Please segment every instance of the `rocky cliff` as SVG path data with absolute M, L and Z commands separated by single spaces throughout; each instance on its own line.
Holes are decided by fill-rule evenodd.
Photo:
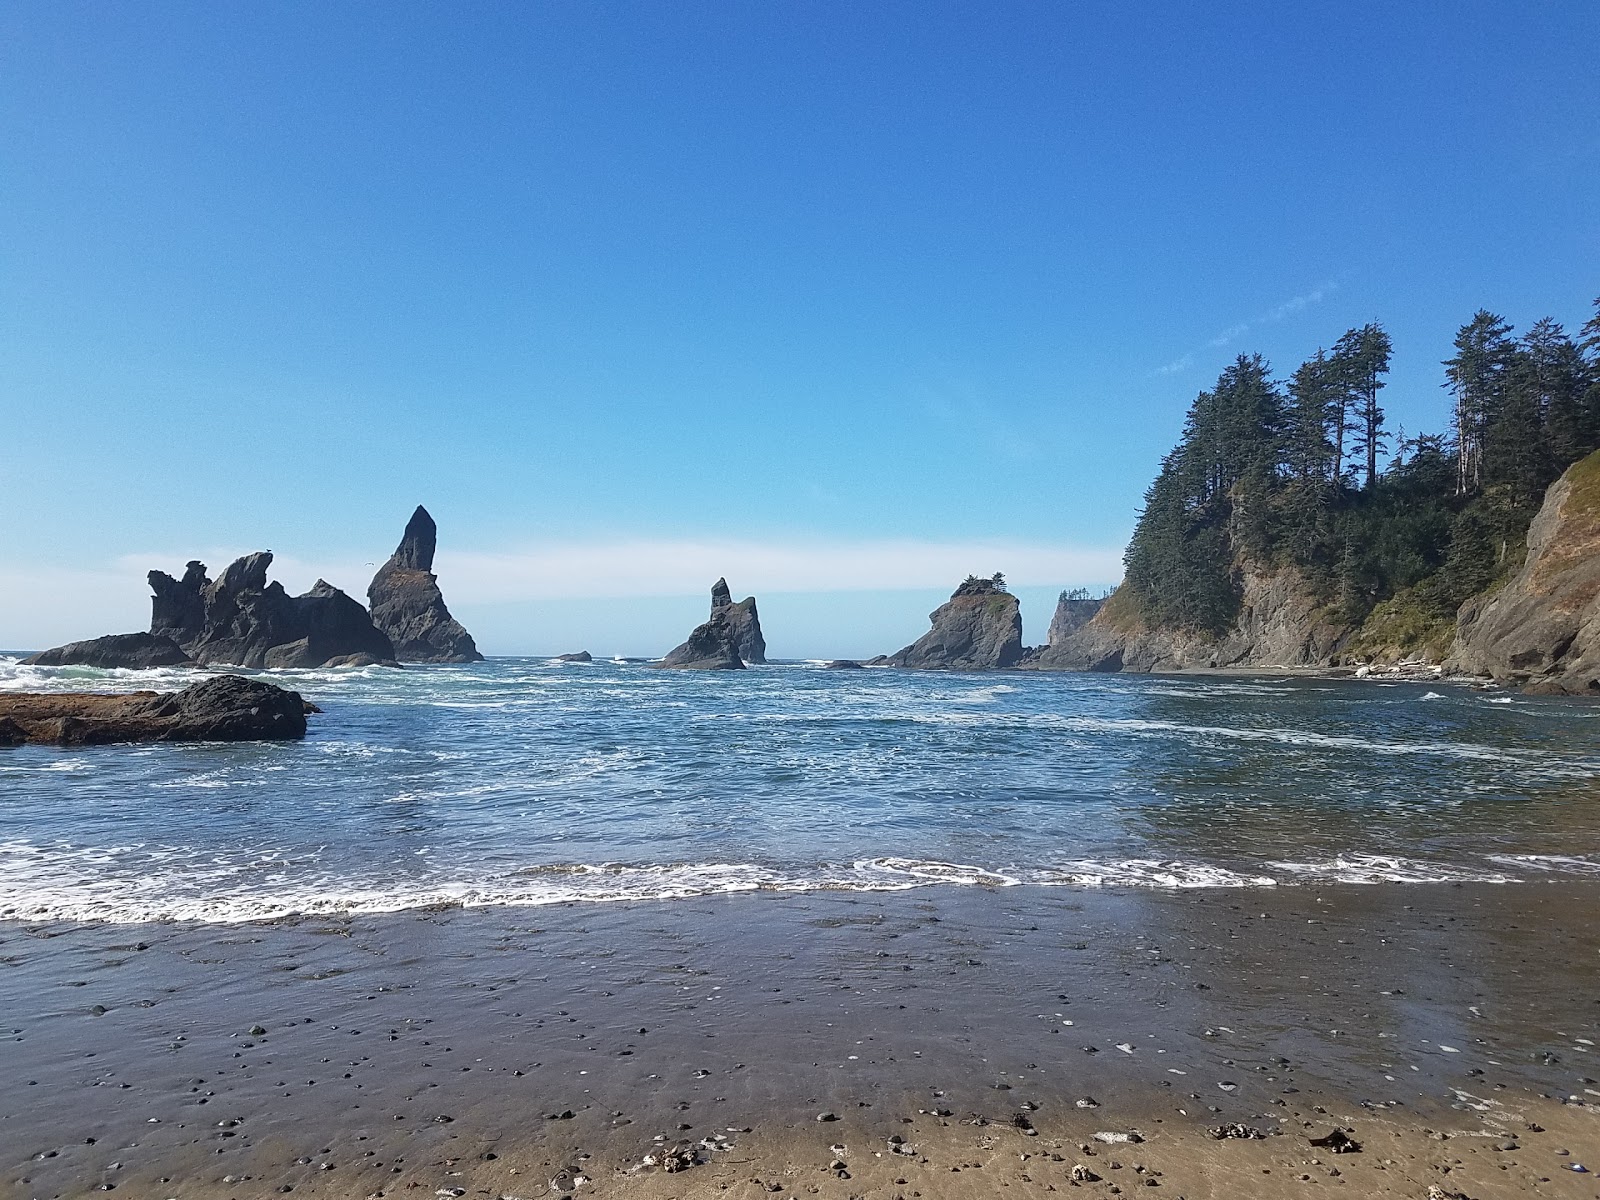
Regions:
M 1574 464 L 1550 487 L 1527 535 L 1527 554 L 1521 569 L 1499 588 L 1468 600 L 1459 611 L 1455 640 L 1448 667 L 1464 672 L 1485 675 L 1538 692 L 1600 695 L 1600 451 Z
M 156 570 L 148 574 L 153 593 L 151 634 L 172 640 L 196 662 L 264 668 L 298 668 L 376 663 L 394 665 L 394 651 L 387 636 L 374 627 L 363 606 L 322 579 L 307 593 L 291 598 L 279 583 L 267 581 L 267 572 L 273 557 L 270 552 L 259 552 L 236 559 L 215 581 L 208 580 L 203 563 L 191 561 L 181 581 Z
M 873 664 L 927 669 L 980 670 L 1007 668 L 1018 665 L 1023 657 L 1020 610 L 1017 598 L 1006 591 L 1000 576 L 990 579 L 968 578 L 952 595 L 949 601 L 930 614 L 931 631 L 897 653 L 872 660 Z
M 1246 567 L 1241 574 L 1242 604 L 1234 626 L 1221 635 L 1150 627 L 1143 619 L 1134 596 L 1124 587 L 1103 603 L 1088 621 L 1045 647 L 1025 665 L 1040 670 L 1133 671 L 1154 672 L 1204 668 L 1327 665 L 1352 630 L 1331 618 L 1305 582 L 1292 568 L 1269 571 Z
M 409 521 L 396 551 L 375 575 L 367 591 L 373 624 L 393 643 L 395 655 L 401 662 L 459 663 L 483 661 L 471 635 L 450 615 L 432 569 L 437 537 L 437 525 L 423 506 L 418 506 Z
M 1104 599 L 1093 599 L 1062 592 L 1048 629 L 1046 647 L 1061 645 L 1070 636 L 1086 625 L 1098 612 L 1104 603 Z
M 766 664 L 764 639 L 761 629 L 755 598 L 751 596 L 734 604 L 725 578 L 718 580 L 711 590 L 711 614 L 714 619 L 720 611 L 724 615 L 731 629 L 735 650 L 745 664 Z

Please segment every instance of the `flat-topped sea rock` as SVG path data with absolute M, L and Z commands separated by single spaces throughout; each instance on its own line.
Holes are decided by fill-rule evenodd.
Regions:
M 308 705 L 298 693 L 262 681 L 234 675 L 217 675 L 170 694 L 147 691 L 122 694 L 0 694 L 0 744 L 36 743 L 75 746 L 131 742 L 161 742 L 291 740 L 305 736 Z
M 365 609 L 346 593 L 321 579 L 302 596 L 290 597 L 280 584 L 266 578 L 274 555 L 266 551 L 245 555 L 229 565 L 215 581 L 208 580 L 203 562 L 191 560 L 181 581 L 157 570 L 148 574 L 153 594 L 151 635 L 172 639 L 197 663 L 275 669 L 320 667 L 357 658 L 392 666 L 395 652 L 387 636 L 374 626 Z
M 450 614 L 432 570 L 437 538 L 437 525 L 424 507 L 417 506 L 394 553 L 377 572 L 367 590 L 372 622 L 391 640 L 398 661 L 425 663 L 466 663 L 484 660 L 471 635 Z
M 193 659 L 171 638 L 146 632 L 111 635 L 68 644 L 35 654 L 24 659 L 24 665 L 53 666 L 85 666 L 106 669 L 144 669 L 196 665 Z
M 931 630 L 916 642 L 897 653 L 871 660 L 871 665 L 890 665 L 923 669 L 976 670 L 1002 669 L 1015 666 L 1023 657 L 1020 610 L 1017 598 L 1006 591 L 1002 575 L 984 579 L 971 576 L 956 589 L 949 601 L 930 614 Z
M 556 661 L 564 662 L 585 663 L 589 663 L 593 661 L 593 656 L 586 650 L 573 653 L 564 654 L 557 656 Z

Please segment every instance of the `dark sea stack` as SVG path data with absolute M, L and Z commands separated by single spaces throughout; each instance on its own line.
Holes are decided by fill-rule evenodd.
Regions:
M 931 630 L 911 646 L 882 659 L 882 664 L 923 669 L 974 670 L 1004 669 L 1016 666 L 1023 657 L 1020 609 L 1017 598 L 1006 591 L 1002 575 L 987 579 L 970 577 L 957 588 L 948 602 L 930 614 Z
M 738 651 L 736 641 L 736 631 L 727 618 L 726 609 L 713 614 L 709 620 L 695 629 L 684 643 L 674 649 L 654 666 L 671 669 L 730 670 L 744 669 L 745 664 Z
M 826 663 L 826 669 L 837 670 L 859 670 L 864 668 L 861 662 L 854 660 L 834 660 Z
M 484 661 L 469 633 L 450 615 L 432 570 L 438 527 L 425 508 L 419 505 L 409 520 L 398 548 L 374 577 L 367 590 L 372 622 L 391 640 L 398 661 L 425 663 L 466 663 Z
M 198 665 L 171 637 L 140 632 L 113 635 L 72 643 L 41 652 L 23 659 L 25 665 L 52 666 L 85 666 L 106 669 L 143 669 Z
M 244 556 L 229 565 L 216 581 L 207 580 L 203 563 L 191 561 L 182 581 L 155 570 L 148 575 L 154 595 L 151 634 L 171 638 L 197 663 L 279 669 L 319 667 L 356 656 L 393 666 L 395 654 L 386 635 L 376 628 L 360 603 L 321 579 L 304 596 L 290 597 L 281 585 L 266 578 L 274 555 L 265 551 Z
M 1496 681 L 1521 686 L 1533 694 L 1600 695 L 1600 451 L 1572 465 L 1549 489 L 1527 535 L 1527 555 L 1523 565 L 1501 588 L 1470 599 L 1459 609 L 1455 641 L 1447 667 L 1456 671 L 1493 676 Z
M 165 636 L 181 646 L 202 637 L 205 626 L 205 609 L 203 591 L 209 583 L 204 563 L 191 559 L 181 581 L 161 571 L 149 571 L 147 578 L 153 592 L 151 634 Z
M 729 587 L 724 577 L 713 586 L 711 596 L 711 614 L 714 619 L 719 613 L 725 616 L 733 632 L 735 649 L 744 663 L 762 665 L 766 663 L 764 638 L 761 630 L 755 596 L 748 597 L 736 603 L 732 601 Z
M 589 663 L 593 661 L 593 656 L 586 650 L 573 653 L 564 654 L 557 656 L 556 661 L 562 662 L 585 663 Z
M 0 739 L 20 733 L 27 742 L 68 746 L 80 746 L 132 742 L 163 742 L 289 740 L 305 737 L 307 705 L 299 694 L 265 682 L 234 675 L 216 675 L 174 693 L 138 692 L 120 695 L 84 694 L 28 694 L 0 695 Z

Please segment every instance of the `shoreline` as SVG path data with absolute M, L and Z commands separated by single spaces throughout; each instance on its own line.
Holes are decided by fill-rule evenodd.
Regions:
M 561 1195 L 579 1174 L 578 1195 L 972 1196 L 1068 1189 L 1074 1165 L 1101 1176 L 1087 1188 L 1166 1187 L 1165 1195 L 1265 1197 L 1319 1184 L 1360 1196 L 1426 1196 L 1429 1183 L 1471 1196 L 1595 1196 L 1597 1175 L 1568 1169 L 1600 1140 L 1600 954 L 1600 884 L 1561 881 L 1535 889 L 1483 885 L 1359 885 L 1192 892 L 921 889 L 909 892 L 764 894 L 528 909 L 483 908 L 227 925 L 0 924 L 0 984 L 13 1086 L 0 1101 L 0 1160 L 6 1196 L 84 1196 L 106 1184 L 139 1196 Z M 1307 1141 L 1340 1126 L 1364 1146 L 1337 1157 Z M 703 1163 L 666 1172 L 661 1150 L 681 1145 Z M 1268 1137 L 1213 1139 L 1210 1130 L 1235 1124 Z M 1142 1142 L 1097 1143 L 1095 1133 L 1138 1134 Z

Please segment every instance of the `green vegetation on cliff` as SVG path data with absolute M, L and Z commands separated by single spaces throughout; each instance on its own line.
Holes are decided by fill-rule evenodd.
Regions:
M 1125 556 L 1126 584 L 1118 604 L 1150 627 L 1221 635 L 1240 614 L 1245 568 L 1295 568 L 1333 619 L 1361 630 L 1351 647 L 1358 653 L 1400 649 L 1442 653 L 1460 604 L 1503 580 L 1523 559 L 1527 529 L 1546 489 L 1566 467 L 1600 447 L 1600 304 L 1599 300 L 1577 343 L 1552 319 L 1539 320 L 1521 338 L 1497 315 L 1481 310 L 1459 330 L 1443 373 L 1455 406 L 1450 430 L 1404 440 L 1390 437 L 1379 400 L 1392 351 L 1387 333 L 1376 323 L 1350 330 L 1280 382 L 1260 355 L 1240 355 L 1190 407 L 1180 442 L 1161 462 Z

